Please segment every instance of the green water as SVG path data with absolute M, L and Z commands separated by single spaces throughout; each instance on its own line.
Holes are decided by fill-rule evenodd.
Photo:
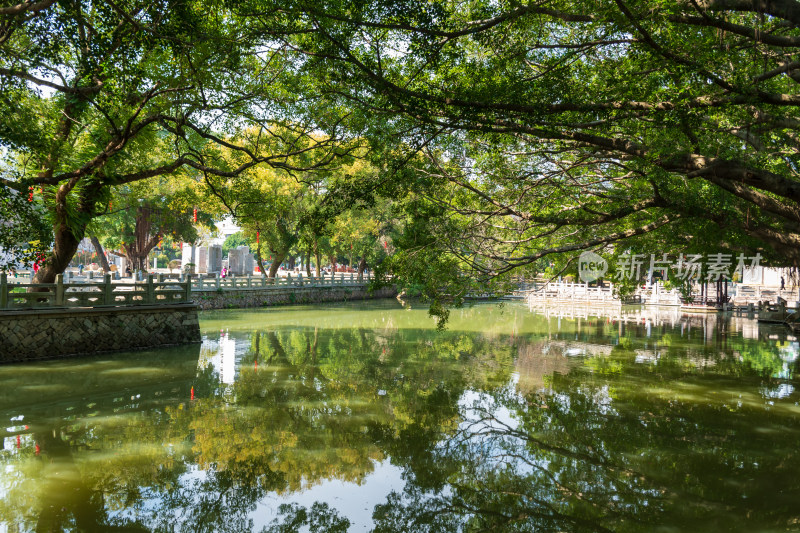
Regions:
M 781 327 L 758 325 L 753 319 L 679 316 L 675 311 L 626 323 L 605 317 L 563 318 L 533 314 L 525 306 L 483 304 L 453 312 L 447 331 L 439 332 L 423 307 L 403 308 L 395 300 L 372 303 L 202 313 L 203 345 L 154 351 L 0 367 L 0 419 L 5 431 L 0 459 L 0 531 L 270 531 L 456 532 L 461 531 L 800 531 L 800 405 L 798 343 Z

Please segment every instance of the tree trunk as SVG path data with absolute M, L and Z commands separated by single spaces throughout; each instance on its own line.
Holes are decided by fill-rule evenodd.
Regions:
M 318 279 L 321 275 L 321 268 L 320 264 L 321 262 L 321 258 L 317 241 L 316 236 L 314 239 L 314 246 L 315 266 L 316 276 Z
M 282 262 L 286 256 L 286 252 L 281 253 L 276 253 L 275 257 L 270 267 L 269 274 L 270 279 L 275 277 Z
M 58 187 L 54 200 L 53 211 L 55 221 L 53 226 L 54 234 L 54 248 L 50 255 L 33 277 L 32 283 L 54 283 L 57 275 L 63 273 L 76 252 L 86 227 L 86 223 L 79 225 L 80 236 L 76 236 L 72 231 L 66 221 L 67 217 L 66 198 L 73 187 L 63 184 Z M 39 178 L 51 178 L 59 162 L 59 150 L 67 140 L 72 129 L 74 112 L 76 102 L 67 99 L 64 108 L 62 118 L 49 154 L 43 163 Z
M 96 236 L 92 236 L 91 241 L 94 247 L 99 260 L 104 272 L 106 273 L 110 272 L 110 268 L 107 260 L 102 246 L 99 240 Z
M 151 233 L 152 225 L 151 216 L 152 212 L 150 208 L 144 207 L 138 207 L 134 231 L 134 239 L 132 243 L 124 245 L 125 254 L 131 262 L 133 270 L 140 270 L 144 271 L 148 270 L 147 257 L 151 250 L 157 245 L 161 238 L 161 232 Z
M 63 273 L 71 261 L 77 250 L 81 239 L 77 237 L 64 221 L 57 221 L 54 225 L 54 248 L 52 253 L 34 276 L 32 280 L 33 283 L 54 283 L 57 275 Z
M 359 263 L 358 268 L 357 277 L 358 281 L 362 281 L 363 279 L 363 275 L 367 265 L 366 259 L 362 257 Z
M 331 264 L 331 268 L 334 279 L 335 277 L 337 264 L 335 255 L 329 255 L 329 260 Z
M 293 255 L 289 257 L 288 264 L 287 266 L 288 270 L 293 271 L 295 267 L 296 257 L 297 256 Z
M 260 238 L 257 242 L 256 253 L 256 257 L 260 273 L 263 277 L 266 273 L 261 250 Z
M 309 246 L 307 251 L 306 258 L 306 262 L 305 264 L 307 276 L 310 278 L 312 276 L 311 271 L 311 258 L 312 254 L 311 247 Z

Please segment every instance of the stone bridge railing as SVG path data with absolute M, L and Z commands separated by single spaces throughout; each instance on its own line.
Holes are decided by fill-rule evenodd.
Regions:
M 147 276 L 145 280 L 113 280 L 111 274 L 106 274 L 102 280 L 69 277 L 66 283 L 63 275 L 57 275 L 56 283 L 48 284 L 21 283 L 19 278 L 9 281 L 7 274 L 0 274 L 0 310 L 152 305 L 186 303 L 193 301 L 192 292 L 224 291 L 239 291 L 243 289 L 283 289 L 296 287 L 311 288 L 324 288 L 362 287 L 373 278 L 366 275 L 360 280 L 355 274 L 331 276 L 311 277 L 300 275 L 272 278 L 261 276 L 239 276 L 198 278 L 187 274 L 175 279 L 163 274 Z
M 0 276 L 0 310 L 114 306 L 130 306 L 186 303 L 191 301 L 191 285 L 192 281 L 190 276 L 184 281 L 176 280 L 156 281 L 151 275 L 146 281 L 132 284 L 114 283 L 110 274 L 105 275 L 103 280 L 83 282 L 65 283 L 63 275 L 59 274 L 54 284 L 8 283 L 7 274 L 3 273 Z
M 230 276 L 223 279 L 219 276 L 193 279 L 192 284 L 192 291 L 200 291 L 257 288 L 317 287 L 343 287 L 362 286 L 373 278 L 366 274 L 360 280 L 354 273 L 349 274 L 339 274 L 332 276 L 311 277 L 300 274 L 271 278 L 264 276 Z

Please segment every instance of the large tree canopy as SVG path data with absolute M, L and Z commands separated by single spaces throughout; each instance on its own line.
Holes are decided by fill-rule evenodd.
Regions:
M 124 1 L 41 0 L 0 8 L 0 187 L 26 193 L 29 186 L 44 190 L 37 200 L 49 211 L 53 226 L 55 249 L 35 279 L 47 283 L 67 266 L 90 220 L 105 211 L 112 188 L 189 168 L 199 178 L 210 175 L 231 176 L 258 164 L 291 170 L 286 158 L 309 147 L 297 149 L 297 139 L 309 139 L 309 132 L 327 132 L 326 140 L 335 138 L 334 127 L 322 117 L 313 123 L 299 121 L 292 114 L 303 80 L 295 77 L 285 47 L 277 43 L 255 46 L 240 33 L 237 21 L 224 5 L 196 0 Z M 225 139 L 244 126 L 258 129 L 277 116 L 285 118 L 281 137 L 265 133 L 273 151 L 258 155 Z M 209 144 L 222 145 L 243 155 L 241 167 L 221 169 L 205 154 Z M 324 165 L 333 154 L 324 151 L 310 166 Z
M 233 182 L 255 165 L 266 165 L 299 179 L 297 171 L 322 168 L 358 143 L 341 143 L 342 132 L 373 145 L 369 154 L 379 171 L 330 188 L 319 212 L 336 214 L 360 201 L 369 206 L 375 193 L 402 199 L 412 228 L 394 266 L 396 273 L 419 271 L 418 258 L 440 264 L 444 279 L 460 272 L 484 278 L 525 269 L 557 254 L 572 256 L 577 250 L 632 247 L 673 252 L 696 250 L 760 253 L 773 264 L 797 266 L 800 256 L 800 184 L 797 177 L 800 4 L 793 0 L 664 0 L 632 3 L 621 0 L 585 0 L 380 2 L 257 0 L 211 4 L 202 0 L 149 2 L 40 1 L 0 8 L 0 112 L 8 118 L 0 128 L 3 164 L 0 186 L 26 194 L 29 185 L 44 189 L 35 199 L 50 211 L 56 249 L 37 280 L 47 281 L 68 262 L 88 221 L 106 208 L 110 188 L 184 169 L 213 186 Z
M 439 205 L 438 217 L 430 217 L 424 246 L 449 254 L 478 273 L 493 275 L 529 265 L 550 254 L 612 245 L 626 239 L 646 238 L 677 251 L 691 246 L 763 253 L 774 264 L 797 265 L 800 255 L 800 186 L 797 174 L 800 64 L 800 3 L 793 0 L 669 0 L 634 2 L 619 0 L 462 1 L 328 2 L 256 2 L 246 8 L 256 30 L 304 51 L 308 68 L 330 74 L 320 83 L 345 105 L 359 107 L 373 124 L 373 140 L 391 137 L 428 157 L 415 176 L 424 198 Z M 289 24 L 276 27 L 275 10 L 285 10 Z

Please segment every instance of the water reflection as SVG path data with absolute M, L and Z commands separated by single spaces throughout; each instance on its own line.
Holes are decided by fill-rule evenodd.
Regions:
M 344 531 L 696 531 L 798 529 L 800 396 L 797 391 L 798 342 L 781 328 L 764 328 L 743 317 L 725 321 L 715 316 L 585 316 L 573 319 L 530 314 L 523 306 L 482 305 L 454 312 L 448 331 L 438 332 L 425 311 L 375 303 L 357 306 L 207 313 L 203 318 L 204 344 L 198 347 L 79 360 L 0 367 L 0 418 L 7 429 L 0 457 L 0 522 L 11 531 Z

